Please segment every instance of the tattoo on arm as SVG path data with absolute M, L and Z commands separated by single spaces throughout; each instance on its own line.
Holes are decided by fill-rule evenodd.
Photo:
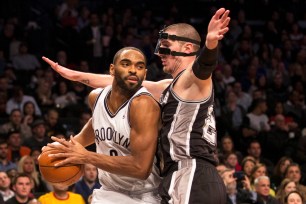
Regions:
M 86 84 L 90 85 L 89 84 L 89 79 L 83 79 L 85 80 L 81 80 L 80 82 Z

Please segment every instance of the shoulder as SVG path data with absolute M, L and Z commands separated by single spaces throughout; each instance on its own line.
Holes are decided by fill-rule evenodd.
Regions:
M 93 90 L 89 93 L 88 99 L 89 105 L 91 107 L 92 109 L 98 97 L 101 93 L 103 90 L 102 88 L 98 88 Z
M 142 94 L 137 96 L 132 99 L 131 106 L 139 108 L 140 107 L 145 107 L 152 106 L 158 108 L 159 108 L 159 104 L 158 103 L 151 95 L 147 94 Z

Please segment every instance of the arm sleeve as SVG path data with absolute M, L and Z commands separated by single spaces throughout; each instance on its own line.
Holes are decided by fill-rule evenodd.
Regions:
M 214 49 L 211 50 L 209 49 L 204 46 L 200 52 L 199 55 L 196 59 L 192 67 L 192 69 L 196 77 L 202 80 L 208 79 L 211 75 L 216 66 L 217 62 L 218 47 Z

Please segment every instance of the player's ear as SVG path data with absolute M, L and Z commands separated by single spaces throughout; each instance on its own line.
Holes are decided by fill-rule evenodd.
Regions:
M 188 42 L 183 45 L 183 50 L 185 53 L 189 53 L 194 52 L 193 49 L 193 44 L 192 43 L 188 43 Z
M 109 71 L 110 75 L 113 76 L 114 76 L 114 71 L 115 67 L 114 64 L 110 64 Z
M 147 69 L 145 69 L 144 80 L 146 79 L 147 71 Z

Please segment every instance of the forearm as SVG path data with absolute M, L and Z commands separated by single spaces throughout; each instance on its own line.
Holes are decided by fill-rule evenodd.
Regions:
M 152 168 L 153 158 L 150 164 L 152 165 L 145 167 L 147 166 L 142 163 L 138 161 L 141 161 L 135 158 L 137 157 L 131 156 L 110 156 L 96 153 L 92 152 L 89 152 L 89 154 L 87 158 L 86 157 L 87 161 L 98 168 L 111 173 L 129 177 L 131 177 L 144 180 L 149 176 Z
M 103 88 L 107 86 L 112 84 L 113 78 L 112 76 L 104 74 L 100 74 L 86 73 L 82 72 L 82 74 L 77 75 L 77 81 L 94 88 Z
M 88 122 L 87 122 L 79 133 L 75 136 L 74 135 L 74 139 L 78 142 L 83 146 L 85 147 L 90 145 L 94 143 L 95 137 L 94 132 L 92 126 L 92 122 L 91 124 L 92 119 L 90 118 Z
M 218 50 L 217 48 L 213 49 L 208 49 L 207 47 L 203 47 L 199 55 L 193 64 L 192 68 L 194 75 L 198 78 L 202 80 L 205 80 L 209 78 L 214 70 L 216 66 L 217 62 L 217 56 Z

